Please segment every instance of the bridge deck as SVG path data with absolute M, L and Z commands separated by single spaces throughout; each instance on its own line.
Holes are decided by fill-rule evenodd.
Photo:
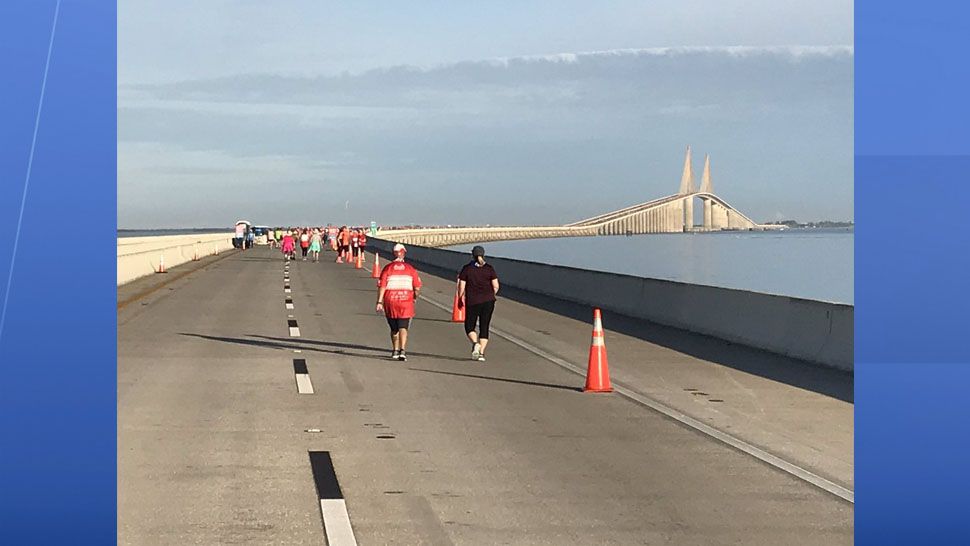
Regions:
M 277 253 L 260 248 L 225 258 L 132 302 L 119 311 L 119 544 L 259 543 L 320 544 L 325 538 L 307 451 L 330 451 L 357 540 L 362 544 L 530 543 L 851 544 L 853 505 L 621 396 L 580 394 L 582 378 L 494 334 L 487 364 L 471 362 L 460 326 L 447 322 L 448 313 L 420 300 L 407 363 L 388 361 L 386 323 L 373 313 L 374 285 L 366 271 L 329 263 L 296 263 L 291 267 L 293 310 L 284 309 L 282 264 Z M 607 342 L 614 379 L 851 488 L 851 380 L 800 367 L 767 355 L 676 332 L 654 329 L 606 316 Z M 566 307 L 548 311 L 503 298 L 497 308 L 494 326 L 562 359 L 584 364 L 591 327 Z M 297 395 L 292 359 L 305 358 L 315 395 Z M 450 304 L 452 283 L 424 274 L 429 299 Z M 301 337 L 288 337 L 287 314 L 297 319 Z

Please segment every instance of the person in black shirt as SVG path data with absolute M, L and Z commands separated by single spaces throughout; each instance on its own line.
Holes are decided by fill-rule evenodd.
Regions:
M 459 275 L 458 291 L 459 295 L 459 305 L 467 305 L 464 323 L 466 334 L 473 346 L 472 351 L 472 359 L 485 362 L 485 351 L 489 337 L 489 327 L 499 286 L 498 278 L 493 267 L 485 262 L 483 246 L 475 246 L 472 250 L 473 261 L 463 267 Z M 477 322 L 480 332 L 475 332 Z

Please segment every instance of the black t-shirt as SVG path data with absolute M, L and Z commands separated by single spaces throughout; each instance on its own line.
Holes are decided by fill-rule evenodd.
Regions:
M 464 266 L 459 275 L 459 279 L 466 282 L 465 295 L 465 301 L 466 305 L 474 305 L 496 300 L 491 281 L 498 278 L 491 265 L 486 263 L 478 267 L 477 262 L 473 262 Z

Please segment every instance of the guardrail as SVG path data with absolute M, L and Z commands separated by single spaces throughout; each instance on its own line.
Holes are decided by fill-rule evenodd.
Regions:
M 232 248 L 232 232 L 227 233 L 130 237 L 117 238 L 117 286 L 141 277 L 156 273 L 163 263 L 165 268 L 169 268 L 210 255 L 215 255 Z
M 817 364 L 850 372 L 854 369 L 854 306 L 798 298 L 610 273 L 503 258 L 489 257 L 489 261 L 496 269 L 503 285 L 601 309 L 753 347 Z M 408 261 L 458 272 L 471 259 L 467 253 L 408 244 Z M 371 237 L 367 244 L 388 254 L 394 243 Z

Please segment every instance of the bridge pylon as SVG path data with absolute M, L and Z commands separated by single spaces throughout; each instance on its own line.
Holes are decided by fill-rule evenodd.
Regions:
M 679 193 L 681 195 L 688 195 L 696 192 L 694 185 L 694 178 L 692 164 L 691 148 L 688 144 L 687 148 Z
M 683 231 L 685 232 L 693 230 L 693 197 L 691 197 L 696 191 L 694 184 L 694 179 L 692 163 L 691 147 L 688 145 L 686 152 L 685 160 L 680 187 L 678 194 L 686 196 L 682 201 L 679 221 L 675 222 L 678 224 L 676 231 Z
M 707 153 L 705 156 L 705 163 L 700 190 L 701 193 L 709 194 L 713 194 L 713 189 L 710 166 L 710 157 Z M 713 230 L 713 200 L 709 198 L 703 198 L 704 216 L 704 229 L 708 231 Z

